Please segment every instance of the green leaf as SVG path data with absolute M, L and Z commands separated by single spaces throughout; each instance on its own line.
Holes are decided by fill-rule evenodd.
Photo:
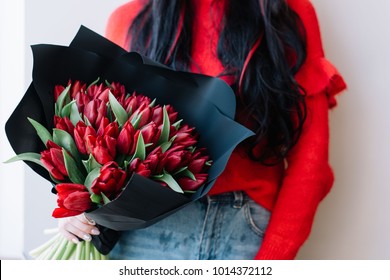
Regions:
M 37 153 L 28 152 L 26 153 L 22 153 L 11 158 L 4 162 L 5 163 L 10 163 L 23 160 L 24 161 L 29 161 L 37 164 L 45 168 L 46 169 L 45 165 L 40 161 L 41 155 Z
M 112 89 L 113 88 L 112 85 L 107 81 L 109 80 L 105 80 L 105 82 L 106 86 Z
M 109 92 L 109 101 L 113 112 L 120 126 L 123 126 L 128 119 L 128 115 L 126 111 L 111 92 Z
M 168 142 L 169 138 L 170 128 L 170 123 L 169 116 L 167 112 L 165 105 L 163 108 L 163 121 L 161 133 L 160 137 L 158 141 L 158 145 L 160 145 L 166 142 Z
M 181 174 L 183 176 L 188 177 L 194 181 L 196 181 L 195 175 L 188 169 L 186 169 L 182 171 Z
M 181 119 L 179 120 L 173 124 L 171 125 L 174 126 L 177 131 L 181 126 L 181 122 L 182 124 L 183 119 Z
M 151 108 L 155 106 L 156 101 L 156 97 L 155 99 L 153 99 L 151 103 L 150 102 L 149 107 L 151 107 Z
M 63 130 L 57 129 L 53 129 L 53 141 L 60 146 L 64 148 L 74 157 L 77 162 L 81 161 L 80 157 L 79 152 L 72 136 L 67 132 Z
M 88 160 L 83 160 L 82 162 L 87 172 L 88 173 L 89 173 L 93 170 L 97 168 L 99 168 L 103 166 L 97 162 L 95 158 L 94 158 L 92 154 L 90 154 Z
M 85 115 L 84 117 L 84 123 L 88 126 L 92 126 L 89 120 Z
M 162 150 L 162 152 L 166 152 L 171 146 L 174 141 L 177 137 L 176 135 L 174 136 L 167 142 L 161 144 L 160 146 Z
M 207 161 L 206 161 L 205 165 L 207 166 L 211 166 L 213 163 L 213 161 L 211 160 Z
M 80 114 L 78 110 L 77 104 L 76 103 L 72 103 L 70 110 L 70 120 L 75 127 L 79 121 L 83 121 Z
M 188 166 L 184 166 L 186 167 L 183 167 L 173 174 L 174 175 L 176 175 L 182 172 L 188 168 Z
M 56 115 L 58 115 L 62 117 L 61 114 L 63 108 L 65 103 L 68 96 L 71 85 L 68 85 L 59 96 L 56 103 L 56 108 L 57 110 Z
M 138 126 L 142 117 L 142 114 L 135 114 L 132 119 L 131 122 L 131 123 L 134 128 L 134 129 L 138 129 Z
M 102 199 L 102 196 L 94 193 L 92 194 L 91 194 L 90 198 L 93 203 L 100 204 Z
M 100 77 L 99 77 L 94 81 L 87 87 L 86 92 L 87 92 L 90 87 L 98 83 L 100 79 Z
M 84 184 L 85 178 L 78 168 L 76 163 L 73 158 L 69 155 L 67 151 L 63 147 L 62 151 L 64 159 L 66 169 L 68 173 L 69 178 L 73 183 L 78 184 Z
M 42 125 L 36 121 L 30 118 L 28 118 L 28 121 L 32 124 L 36 131 L 38 135 L 41 140 L 45 145 L 46 147 L 47 141 L 51 140 L 52 142 L 53 140 L 51 133 Z
M 65 105 L 61 111 L 61 117 L 66 117 L 70 118 L 71 110 L 72 105 L 76 103 L 76 100 L 72 100 L 72 101 Z
M 84 182 L 85 187 L 86 186 L 90 193 L 92 193 L 91 191 L 91 187 L 94 180 L 100 176 L 100 168 L 95 168 L 95 169 L 88 173 L 88 174 Z
M 135 158 L 139 158 L 141 160 L 145 160 L 146 156 L 145 145 L 144 140 L 142 134 L 143 133 L 139 133 L 139 135 L 137 141 L 136 149 L 134 154 L 130 162 L 134 160 Z
M 184 193 L 180 186 L 179 185 L 173 177 L 169 174 L 164 172 L 163 176 L 161 178 L 157 178 L 153 177 L 157 180 L 164 182 L 174 191 L 180 193 Z
M 101 193 L 101 195 L 103 199 L 104 204 L 106 204 L 112 201 L 103 193 Z

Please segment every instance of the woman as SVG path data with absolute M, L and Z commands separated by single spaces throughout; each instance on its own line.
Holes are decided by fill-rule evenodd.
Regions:
M 134 0 L 120 7 L 112 14 L 107 27 L 107 37 L 125 49 L 136 51 L 176 69 L 190 71 L 219 77 L 232 86 L 237 96 L 237 120 L 256 132 L 256 137 L 242 144 L 234 151 L 224 172 L 217 181 L 207 197 L 198 201 L 147 229 L 125 232 L 111 254 L 110 258 L 129 259 L 293 259 L 310 232 L 317 206 L 329 191 L 333 183 L 333 174 L 328 162 L 328 109 L 336 105 L 334 96 L 345 88 L 345 83 L 335 68 L 324 57 L 316 15 L 309 0 L 250 0 L 243 2 L 232 0 Z M 98 234 L 97 228 L 82 216 L 60 220 L 60 229 L 70 240 L 77 236 L 89 240 L 91 234 Z

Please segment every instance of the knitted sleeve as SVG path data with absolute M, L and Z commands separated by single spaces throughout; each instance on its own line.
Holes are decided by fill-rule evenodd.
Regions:
M 316 14 L 310 2 L 306 0 L 290 0 L 289 4 L 300 16 L 306 29 L 308 56 L 305 63 L 296 77 L 297 81 L 305 90 L 307 95 L 306 100 L 308 114 L 300 140 L 295 147 L 291 150 L 287 159 L 287 166 L 283 182 L 264 237 L 262 245 L 255 259 L 293 259 L 304 242 L 309 236 L 317 208 L 320 202 L 330 190 L 334 180 L 333 173 L 328 161 L 329 134 L 328 119 L 329 108 L 336 105 L 335 95 L 345 89 L 346 85 L 337 70 L 324 56 Z

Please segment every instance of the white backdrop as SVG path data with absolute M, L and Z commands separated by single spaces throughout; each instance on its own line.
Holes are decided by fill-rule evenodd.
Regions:
M 361 0 L 312 0 L 320 20 L 326 56 L 338 67 L 350 87 L 339 99 L 339 105 L 331 114 L 331 160 L 336 176 L 336 181 L 332 191 L 320 206 L 311 236 L 299 254 L 298 259 L 390 259 L 390 120 L 389 67 L 390 33 L 383 28 L 390 25 L 390 19 L 387 14 L 390 9 L 390 2 L 386 0 L 365 1 Z M 0 121 L 2 126 L 30 82 L 32 59 L 28 45 L 40 43 L 68 44 L 81 23 L 102 34 L 109 13 L 125 0 L 96 1 L 88 0 L 78 1 L 74 0 L 62 1 L 44 0 L 26 1 L 25 18 L 22 14 L 24 0 L 5 0 L 0 3 L 1 20 L 0 31 L 1 44 L 0 55 Z M 22 251 L 27 251 L 47 239 L 42 234 L 42 229 L 56 225 L 50 215 L 56 199 L 49 192 L 50 186 L 19 164 L 7 165 L 1 164 L 0 171 L 1 184 L 0 191 L 0 258 L 22 258 Z M 7 159 L 12 153 L 2 130 L 0 136 L 0 161 Z M 5 87 L 12 83 L 10 91 Z M 48 203 L 42 203 L 43 196 Z M 6 94 L 11 91 L 13 95 Z

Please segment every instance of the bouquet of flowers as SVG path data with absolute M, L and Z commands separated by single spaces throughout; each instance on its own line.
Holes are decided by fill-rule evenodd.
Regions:
M 75 245 L 58 235 L 31 254 L 38 258 L 51 259 L 104 259 L 119 237 L 119 231 L 146 227 L 160 220 L 206 194 L 223 170 L 234 147 L 253 133 L 234 121 L 235 99 L 232 90 L 221 80 L 201 75 L 175 71 L 145 58 L 136 53 L 129 53 L 88 29 L 82 27 L 69 47 L 43 45 L 33 46 L 34 58 L 33 82 L 6 125 L 7 136 L 17 155 L 10 161 L 23 160 L 39 174 L 54 184 L 53 192 L 57 194 L 58 207 L 52 212 L 54 217 L 65 217 L 84 213 L 99 225 L 101 234 L 92 240 L 93 246 L 86 241 Z
M 57 84 L 53 90 L 55 101 L 54 129 L 51 133 L 41 124 L 34 120 L 29 119 L 46 148 L 40 153 L 23 153 L 10 160 L 28 160 L 38 163 L 47 170 L 56 184 L 55 189 L 58 196 L 58 207 L 53 212 L 53 217 L 58 218 L 73 216 L 109 203 L 120 195 L 127 181 L 134 173 L 157 181 L 176 192 L 190 194 L 195 192 L 197 188 L 204 184 L 207 178 L 207 171 L 211 163 L 204 149 L 196 148 L 197 136 L 193 127 L 182 124 L 182 120 L 177 120 L 178 113 L 169 105 L 162 107 L 145 95 L 127 93 L 124 86 L 118 83 L 97 84 L 97 80 L 89 86 L 79 81 L 70 83 L 65 87 Z M 78 251 L 74 245 L 58 238 L 51 241 L 53 246 L 63 243 L 56 251 L 64 253 L 50 254 L 53 250 L 45 244 L 44 249 L 33 250 L 36 257 L 61 258 L 69 258 L 74 252 L 84 252 L 83 258 L 95 257 L 94 248 L 80 245 Z M 75 258 L 81 258 L 76 253 Z

